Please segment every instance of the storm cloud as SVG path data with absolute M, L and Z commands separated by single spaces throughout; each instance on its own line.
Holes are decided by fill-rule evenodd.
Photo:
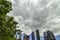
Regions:
M 31 32 L 36 30 L 37 29 L 41 30 L 40 31 L 41 36 L 42 35 L 44 31 L 49 30 L 50 30 L 54 33 L 58 35 L 59 33 L 60 35 L 60 1 L 58 0 L 9 0 L 12 2 L 12 6 L 13 10 L 11 11 L 9 11 L 11 12 L 7 15 L 14 16 L 15 20 L 19 23 L 18 25 L 20 30 L 21 30 L 27 34 L 30 34 Z

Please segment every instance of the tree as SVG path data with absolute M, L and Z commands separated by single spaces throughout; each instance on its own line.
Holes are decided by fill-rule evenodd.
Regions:
M 15 31 L 16 29 L 15 29 L 16 28 L 16 24 L 19 24 L 16 21 L 15 22 L 13 17 L 10 17 L 8 16 L 6 17 L 5 25 L 4 25 L 5 26 L 3 30 L 4 30 L 5 34 L 4 34 L 5 36 L 4 37 L 5 39 L 8 37 L 9 37 L 10 39 L 11 40 L 11 38 L 13 38 L 14 34 L 17 32 Z M 6 37 L 6 38 L 5 37 Z M 7 39 L 8 40 L 8 39 Z
M 7 14 L 11 9 L 12 11 L 12 6 L 11 2 L 10 2 L 6 0 L 0 0 L 0 15 Z
M 14 19 L 15 18 L 7 16 L 7 12 L 8 14 L 11 9 L 12 11 L 12 6 L 11 2 L 10 2 L 6 0 L 0 0 L 0 40 L 13 40 L 15 38 L 13 37 L 15 32 L 17 31 L 15 31 L 16 27 L 17 23 L 18 24 Z

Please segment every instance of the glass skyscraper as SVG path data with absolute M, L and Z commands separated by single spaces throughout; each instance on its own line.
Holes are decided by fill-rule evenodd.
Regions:
M 29 40 L 29 36 L 28 35 L 24 35 L 24 40 Z
M 35 35 L 33 31 L 31 35 L 32 36 L 32 40 L 35 40 Z
M 36 33 L 37 40 L 40 40 L 39 30 L 37 28 Z
M 50 31 L 49 30 L 46 32 L 44 32 L 44 40 L 56 40 L 54 34 Z

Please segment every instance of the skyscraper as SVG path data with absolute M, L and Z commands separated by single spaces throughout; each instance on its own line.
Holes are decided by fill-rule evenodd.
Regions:
M 17 40 L 21 40 L 21 31 L 20 30 L 16 30 L 16 36 Z
M 54 34 L 50 31 L 49 30 L 46 32 L 44 32 L 44 40 L 56 40 Z
M 40 40 L 39 30 L 37 28 L 36 33 L 37 40 Z
M 47 40 L 47 32 L 44 32 L 44 40 Z
M 35 40 L 35 36 L 33 31 L 31 35 L 32 36 L 32 40 Z
M 29 36 L 28 35 L 24 35 L 24 40 L 29 40 Z

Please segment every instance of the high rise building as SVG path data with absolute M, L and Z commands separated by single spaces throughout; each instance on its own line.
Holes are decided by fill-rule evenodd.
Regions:
M 47 40 L 47 32 L 44 32 L 44 40 Z
M 21 34 L 20 30 L 16 30 L 16 36 L 17 40 L 21 40 Z
M 24 40 L 29 40 L 29 36 L 25 35 L 24 36 Z
M 39 30 L 37 28 L 36 33 L 37 40 L 40 40 Z
M 50 31 L 49 30 L 46 32 L 44 32 L 44 40 L 56 40 L 54 34 Z
M 33 31 L 31 35 L 32 36 L 32 40 L 35 40 L 35 35 Z

